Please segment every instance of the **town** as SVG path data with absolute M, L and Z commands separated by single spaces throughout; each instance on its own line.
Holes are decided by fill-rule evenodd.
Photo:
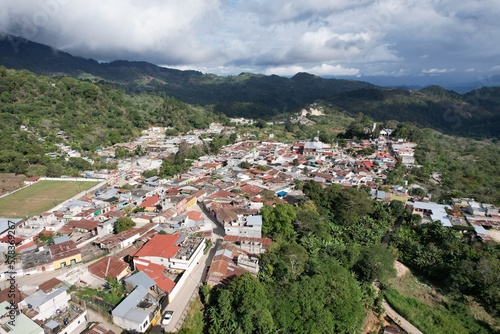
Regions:
M 234 128 L 212 123 L 209 129 L 173 136 L 167 128 L 153 127 L 143 131 L 142 136 L 134 141 L 101 148 L 97 152 L 101 158 L 118 164 L 116 170 L 84 171 L 80 178 L 97 181 L 97 185 L 45 212 L 24 219 L 5 217 L 0 218 L 0 255 L 7 259 L 9 244 L 15 244 L 16 258 L 11 268 L 6 264 L 1 267 L 0 298 L 3 325 L 12 329 L 22 327 L 24 333 L 118 333 L 125 330 L 141 333 L 154 329 L 172 332 L 179 329 L 185 317 L 189 303 L 202 283 L 212 286 L 226 285 L 234 278 L 245 273 L 259 274 L 259 256 L 272 245 L 273 240 L 263 234 L 261 208 L 286 203 L 294 205 L 306 199 L 299 185 L 311 180 L 326 187 L 334 184 L 365 189 L 368 196 L 380 202 L 402 201 L 407 210 L 422 217 L 422 223 L 439 221 L 444 227 L 463 226 L 468 228 L 479 242 L 499 241 L 500 209 L 491 204 L 477 202 L 471 198 L 454 198 L 450 203 L 440 204 L 434 202 L 425 189 L 415 184 L 387 184 L 387 175 L 398 164 L 411 168 L 418 165 L 414 157 L 416 143 L 392 136 L 393 129 L 382 129 L 378 137 L 367 140 L 324 143 L 318 137 L 291 143 L 276 142 L 271 135 L 268 140 L 256 140 L 237 135 Z M 234 143 L 223 146 L 217 155 L 206 155 L 192 161 L 189 170 L 164 179 L 157 175 L 164 158 L 189 146 L 195 146 L 210 140 L 210 135 L 236 135 Z M 11 279 L 14 276 L 17 314 L 15 328 L 8 323 Z M 80 156 L 78 152 L 61 144 L 61 152 L 50 153 L 54 155 Z M 39 176 L 26 180 L 27 187 L 43 181 Z M 15 223 L 15 239 L 8 238 L 9 225 Z M 239 118 L 234 123 L 251 121 Z M 439 182 L 438 173 L 432 177 Z

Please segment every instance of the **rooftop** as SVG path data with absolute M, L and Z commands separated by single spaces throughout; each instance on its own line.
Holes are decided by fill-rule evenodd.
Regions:
M 66 241 L 68 242 L 63 242 L 59 244 L 54 244 L 49 246 L 49 249 L 52 255 L 53 261 L 57 261 L 58 260 L 63 259 L 74 256 L 78 254 L 80 254 L 80 252 L 76 246 L 76 243 L 73 241 Z
M 133 255 L 136 257 L 142 257 L 153 256 L 157 257 L 170 258 L 174 257 L 181 247 L 177 243 L 181 236 L 177 234 L 171 235 L 164 235 L 156 234 L 139 250 Z
M 148 289 L 141 285 L 138 285 L 122 302 L 115 307 L 112 311 L 113 316 L 123 318 L 136 323 L 143 323 L 146 318 L 153 312 L 158 308 L 158 301 L 152 296 L 148 293 Z
M 433 221 L 439 221 L 443 226 L 452 227 L 451 221 L 445 209 L 447 206 L 439 204 L 432 202 L 427 203 L 425 202 L 418 202 L 418 201 L 413 204 L 414 209 L 418 209 L 423 210 L 430 211 L 430 216 Z
M 5 301 L 0 304 L 0 321 L 1 329 L 7 333 L 12 334 L 36 334 L 43 333 L 43 329 L 39 326 L 32 320 L 24 314 L 20 313 L 16 315 L 15 326 L 10 325 L 9 322 L 11 320 L 8 314 L 10 311 L 10 302 Z
M 128 264 L 123 261 L 112 256 L 108 256 L 99 260 L 88 267 L 89 272 L 96 276 L 101 278 L 112 277 L 118 277 L 122 272 L 128 268 Z
M 154 280 L 158 288 L 165 292 L 170 293 L 175 286 L 175 282 L 164 274 L 164 271 L 168 269 L 163 266 L 146 261 L 140 261 L 146 263 L 145 265 L 140 263 L 136 263 L 136 267 L 138 271 L 145 273 L 149 277 Z

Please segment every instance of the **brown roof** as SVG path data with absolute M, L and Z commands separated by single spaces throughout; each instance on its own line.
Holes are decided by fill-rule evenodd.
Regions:
M 80 220 L 73 220 L 68 222 L 66 226 L 73 228 L 85 229 L 89 231 L 96 229 L 100 222 L 101 221 L 93 220 L 89 220 L 84 219 Z
M 217 249 L 216 254 L 213 259 L 206 277 L 206 282 L 212 286 L 221 284 L 226 285 L 234 278 L 243 274 L 248 272 L 247 271 L 237 266 L 233 260 L 235 256 L 233 252 L 230 244 L 221 244 Z
M 62 281 L 56 278 L 53 278 L 39 285 L 38 288 L 46 293 L 48 293 L 55 287 L 62 283 Z
M 112 256 L 107 256 L 94 263 L 88 267 L 89 272 L 96 276 L 101 278 L 112 277 L 118 277 L 129 265 L 123 261 L 116 258 Z
M 10 303 L 13 299 L 15 301 L 16 305 L 20 302 L 26 298 L 26 295 L 22 292 L 15 286 L 13 286 L 13 291 L 10 290 L 10 286 L 0 291 L 0 303 L 6 301 Z M 14 296 L 11 296 L 13 292 Z
M 63 259 L 74 256 L 81 253 L 80 252 L 77 248 L 76 245 L 75 241 L 70 240 L 70 241 L 63 242 L 58 244 L 54 244 L 49 246 L 49 249 L 51 253 L 53 260 L 56 261 L 62 259 Z
M 82 334 L 116 334 L 115 332 L 110 329 L 105 325 L 101 323 L 95 323 L 92 325 L 87 329 L 82 332 Z

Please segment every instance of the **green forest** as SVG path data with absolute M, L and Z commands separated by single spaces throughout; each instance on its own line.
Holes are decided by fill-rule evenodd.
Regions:
M 500 295 L 500 248 L 496 245 L 488 245 L 471 241 L 470 237 L 458 231 L 445 228 L 437 223 L 418 225 L 400 201 L 394 201 L 387 205 L 369 199 L 365 191 L 333 185 L 323 189 L 319 184 L 309 181 L 301 185 L 307 197 L 301 205 L 278 204 L 274 207 L 265 206 L 262 211 L 264 221 L 263 233 L 274 240 L 272 248 L 260 256 L 260 271 L 257 278 L 247 274 L 231 281 L 227 287 L 201 286 L 205 333 L 355 333 L 359 331 L 368 310 L 380 311 L 380 303 L 386 293 L 390 302 L 401 308 L 403 304 L 387 282 L 394 274 L 393 262 L 397 258 L 441 288 L 450 299 L 448 307 L 452 310 L 445 315 L 439 314 L 440 322 L 432 333 L 453 333 L 446 329 L 447 325 L 463 333 L 489 333 L 494 330 L 487 324 L 476 320 L 463 305 L 463 294 L 474 296 L 494 317 L 499 315 L 498 302 Z M 381 294 L 374 289 L 373 282 L 378 282 L 381 287 Z
M 207 128 L 211 122 L 220 122 L 227 124 L 228 120 L 225 115 L 213 113 L 202 107 L 192 106 L 162 94 L 143 94 L 129 95 L 109 84 L 103 83 L 96 84 L 67 77 L 53 77 L 39 76 L 25 70 L 17 71 L 0 67 L 0 172 L 7 172 L 19 174 L 57 176 L 64 175 L 77 175 L 81 170 L 108 168 L 113 167 L 100 161 L 94 152 L 97 148 L 131 140 L 140 136 L 140 131 L 151 126 L 166 126 L 175 127 L 176 131 L 186 132 L 196 128 Z M 64 144 L 90 158 L 94 158 L 97 163 L 93 165 L 81 158 L 48 157 L 46 153 L 59 151 L 56 144 Z M 65 138 L 57 134 L 63 131 Z

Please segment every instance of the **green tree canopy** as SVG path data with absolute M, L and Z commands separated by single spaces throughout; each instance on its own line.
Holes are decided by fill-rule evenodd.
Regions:
M 129 217 L 121 217 L 117 219 L 114 224 L 114 233 L 117 234 L 119 233 L 127 230 L 134 227 L 136 225 L 134 221 Z

